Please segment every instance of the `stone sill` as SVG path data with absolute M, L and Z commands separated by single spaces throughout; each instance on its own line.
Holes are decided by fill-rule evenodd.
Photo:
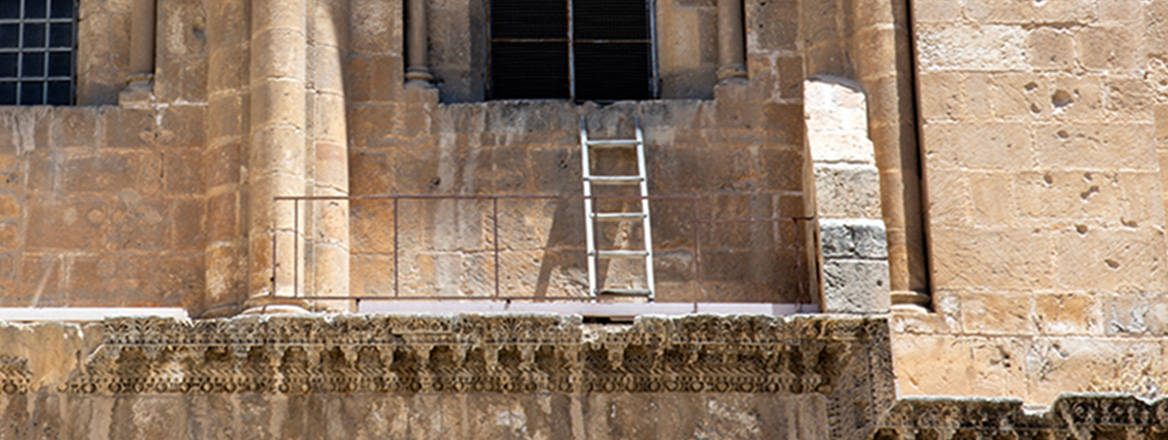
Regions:
M 451 301 L 438 302 L 432 301 L 399 301 L 363 301 L 358 304 L 358 313 L 397 314 L 520 313 L 545 313 L 567 315 L 580 315 L 584 317 L 631 318 L 642 315 L 658 315 L 675 316 L 696 314 L 787 316 L 819 312 L 818 304 L 768 303 L 601 303 L 585 302 L 514 302 L 492 301 L 463 302 Z
M 0 307 L 0 321 L 19 322 L 52 321 L 77 322 L 92 321 L 100 321 L 111 318 L 132 317 L 138 318 L 145 317 L 155 317 L 185 320 L 189 319 L 187 312 L 181 308 L 151 308 L 147 307 L 135 308 L 131 307 L 125 308 L 64 307 L 46 307 L 8 308 Z
M 759 315 L 776 317 L 820 313 L 819 307 L 813 304 L 769 303 L 611 303 L 547 302 L 535 303 L 527 302 L 387 301 L 363 301 L 358 304 L 358 314 L 458 314 L 467 313 L 579 315 L 586 318 L 595 317 L 630 320 L 641 315 L 677 316 L 698 314 L 715 315 Z M 77 307 L 0 307 L 0 321 L 15 322 L 43 322 L 47 321 L 74 322 L 100 321 L 113 318 L 146 318 L 151 317 L 190 320 L 188 313 L 182 308 L 127 307 L 121 308 Z

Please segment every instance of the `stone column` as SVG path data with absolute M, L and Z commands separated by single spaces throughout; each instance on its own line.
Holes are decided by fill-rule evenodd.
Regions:
M 273 197 L 303 195 L 306 188 L 306 12 L 306 0 L 253 0 L 251 4 L 250 131 L 247 155 L 248 267 L 248 296 L 245 313 L 265 313 L 285 311 L 302 311 L 301 303 L 291 299 L 293 292 L 305 293 L 302 284 L 305 273 L 303 265 L 305 214 L 304 204 L 297 211 L 291 202 L 275 202 Z M 279 268 L 273 284 L 272 275 L 273 260 Z M 278 249 L 273 250 L 273 235 Z
M 868 138 L 868 121 L 865 95 L 858 84 L 841 78 L 818 77 L 804 81 L 804 99 L 807 152 L 813 168 L 814 186 L 807 191 L 813 199 L 819 227 L 819 277 L 823 311 L 830 313 L 886 313 L 890 308 L 888 255 L 884 223 L 881 219 L 881 190 L 872 141 Z
M 132 14 L 130 46 L 130 74 L 127 87 L 119 95 L 119 104 L 125 105 L 144 104 L 149 103 L 153 92 L 153 82 L 155 46 L 155 32 L 156 16 L 155 12 L 156 0 L 134 0 Z
M 204 153 L 206 206 L 205 289 L 202 317 L 230 316 L 238 312 L 247 296 L 247 229 L 242 176 L 249 134 L 248 129 L 249 60 L 248 3 L 235 0 L 208 0 L 205 4 L 207 26 L 206 41 L 208 55 L 206 149 Z
M 349 0 L 312 0 L 313 13 L 309 16 L 309 32 L 310 54 L 308 66 L 312 87 L 310 94 L 312 120 L 311 127 L 312 194 L 318 196 L 348 196 L 349 190 L 346 113 L 347 109 L 342 70 L 342 61 L 349 51 Z M 341 296 L 349 294 L 349 202 L 342 200 L 323 200 L 312 203 L 311 261 L 308 266 L 311 272 L 311 290 L 315 296 Z M 331 301 L 317 306 L 337 308 L 350 304 L 346 302 Z
M 426 6 L 426 0 L 407 0 L 407 14 L 406 18 L 407 32 L 407 65 L 405 77 L 407 87 L 414 88 L 427 88 L 432 87 L 433 76 L 430 72 L 428 64 L 428 33 Z
M 718 18 L 718 48 L 719 66 L 717 72 L 718 81 L 721 82 L 737 78 L 746 78 L 744 33 L 743 28 L 743 13 L 742 0 L 718 0 L 717 4 Z
M 887 230 L 892 302 L 899 306 L 922 310 L 930 305 L 924 219 L 920 166 L 921 157 L 917 143 L 916 118 L 914 96 L 912 50 L 909 43 L 908 2 L 904 0 L 880 0 L 853 5 L 846 15 L 849 28 L 849 48 L 856 78 L 868 92 L 869 112 L 869 134 L 876 147 L 876 164 L 880 172 L 883 217 Z

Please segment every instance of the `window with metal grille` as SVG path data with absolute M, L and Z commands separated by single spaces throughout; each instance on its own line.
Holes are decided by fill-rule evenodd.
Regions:
M 0 105 L 35 105 L 40 104 L 63 105 L 71 104 L 74 96 L 74 62 L 76 26 L 76 0 L 0 0 Z
M 488 95 L 493 99 L 562 99 L 602 101 L 649 99 L 656 96 L 655 63 L 652 22 L 652 0 L 490 0 L 489 84 Z

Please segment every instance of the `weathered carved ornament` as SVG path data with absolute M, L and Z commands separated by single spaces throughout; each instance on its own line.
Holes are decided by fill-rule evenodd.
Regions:
M 243 318 L 189 322 L 155 319 L 118 319 L 105 322 L 105 341 L 66 387 L 75 393 L 274 392 L 665 392 L 829 393 L 840 384 L 841 360 L 870 342 L 872 332 L 886 332 L 883 321 L 739 317 L 643 318 L 631 326 L 586 328 L 577 317 L 460 315 L 419 317 L 379 316 Z
M 0 355 L 0 394 L 15 394 L 24 393 L 28 392 L 31 375 L 27 367 L 27 360 L 20 358 Z
M 1048 412 L 1037 414 L 1024 412 L 1021 400 L 1005 399 L 918 398 L 900 399 L 882 420 L 875 439 L 971 439 L 1087 439 L 1106 438 L 1123 439 L 1168 438 L 1168 398 L 1162 398 L 1157 401 L 1147 401 L 1131 396 L 1099 394 L 1064 394 L 1057 399 Z

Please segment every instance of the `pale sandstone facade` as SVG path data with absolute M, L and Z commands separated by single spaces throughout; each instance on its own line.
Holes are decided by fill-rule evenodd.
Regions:
M 461 296 L 491 296 L 496 269 L 503 294 L 554 298 L 585 296 L 583 216 L 579 201 L 500 200 L 497 222 L 489 200 L 402 201 L 396 210 L 384 200 L 275 201 L 276 196 L 470 195 L 579 194 L 578 132 L 582 117 L 600 138 L 628 136 L 636 115 L 647 133 L 651 194 L 697 195 L 701 204 L 653 202 L 659 302 L 756 302 L 813 304 L 823 311 L 888 317 L 732 318 L 694 331 L 685 366 L 668 367 L 669 342 L 592 344 L 603 331 L 566 317 L 535 340 L 483 345 L 442 326 L 420 338 L 414 324 L 338 322 L 397 337 L 366 346 L 339 340 L 328 318 L 255 330 L 247 319 L 143 323 L 157 333 L 147 336 L 118 323 L 6 325 L 0 345 L 0 393 L 9 423 L 2 434 L 80 437 L 90 425 L 100 439 L 148 435 L 162 419 L 181 418 L 192 437 L 224 426 L 245 430 L 259 417 L 274 437 L 312 430 L 292 422 L 318 416 L 328 435 L 361 436 L 335 420 L 374 420 L 377 412 L 350 412 L 357 405 L 416 411 L 363 435 L 429 436 L 439 426 L 465 437 L 504 427 L 515 438 L 643 438 L 664 425 L 680 430 L 670 437 L 851 438 L 872 435 L 896 388 L 900 396 L 1009 397 L 1049 405 L 1063 392 L 1117 392 L 1155 399 L 1168 387 L 1168 300 L 1163 267 L 1168 134 L 1168 0 L 741 0 L 657 0 L 655 38 L 662 99 L 600 106 L 559 101 L 483 101 L 485 2 L 401 0 L 80 0 L 76 107 L 0 107 L 0 307 L 180 307 L 199 318 L 309 309 L 355 311 L 352 301 L 296 301 L 292 295 Z M 1047 416 L 1023 416 L 1014 403 L 901 401 L 877 437 L 1034 436 L 1119 438 L 1163 435 L 1165 404 L 1087 399 L 1082 415 L 1056 405 Z M 707 226 L 701 233 L 704 290 L 695 287 L 694 218 L 814 217 L 815 221 Z M 440 390 L 432 377 L 482 378 L 498 372 L 533 389 Z M 435 355 L 450 362 L 408 384 L 360 390 L 333 386 L 423 371 Z M 296 394 L 252 377 L 265 368 L 310 385 Z M 497 328 L 509 342 L 543 319 L 530 317 Z M 809 385 L 808 373 L 869 385 L 867 389 Z M 599 371 L 624 371 L 612 389 L 584 387 Z M 604 273 L 614 283 L 638 279 L 636 267 L 613 264 Z M 226 349 L 206 334 L 246 340 L 259 330 L 277 333 Z M 760 367 L 720 376 L 724 363 L 758 358 Z M 603 229 L 615 244 L 635 242 L 639 230 Z M 1149 416 L 1127 419 L 1082 416 L 1113 409 Z M 645 404 L 659 405 L 661 416 L 627 419 Z M 568 389 L 547 385 L 557 368 L 567 369 Z M 789 322 L 812 322 L 809 334 L 785 333 Z M 622 358 L 639 356 L 646 368 L 629 374 Z M 121 425 L 130 409 L 157 415 Z M 763 347 L 755 337 L 763 326 L 777 335 Z M 659 391 L 670 380 L 702 389 Z M 828 332 L 864 321 L 862 334 Z M 671 425 L 674 412 L 692 415 L 687 426 Z M 669 326 L 647 318 L 633 326 Z M 506 424 L 485 423 L 507 412 Z M 855 349 L 856 337 L 875 346 Z
M 968 2 L 916 1 L 914 6 L 921 142 L 926 185 L 934 314 L 894 317 L 901 394 L 923 395 L 946 394 L 1019 397 L 1030 403 L 1048 403 L 1063 391 L 1122 391 L 1147 397 L 1164 394 L 1168 300 L 1165 296 L 1164 181 L 1163 154 L 1165 118 L 1164 67 L 1167 4 L 1163 2 L 1083 1 L 1047 2 Z

